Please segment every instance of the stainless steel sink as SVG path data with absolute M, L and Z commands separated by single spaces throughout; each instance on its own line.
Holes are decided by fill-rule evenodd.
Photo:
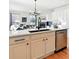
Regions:
M 38 30 L 33 30 L 29 31 L 30 33 L 39 32 L 45 31 L 49 31 L 51 29 L 42 29 Z

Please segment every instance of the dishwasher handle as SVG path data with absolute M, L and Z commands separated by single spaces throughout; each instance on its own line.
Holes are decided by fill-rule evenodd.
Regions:
M 63 33 L 67 32 L 67 30 L 63 30 L 61 31 L 57 31 L 57 33 Z

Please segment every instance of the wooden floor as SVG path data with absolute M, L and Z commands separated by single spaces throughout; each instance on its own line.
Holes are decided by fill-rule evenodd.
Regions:
M 46 58 L 44 59 L 69 59 L 68 55 L 69 57 L 68 50 L 69 49 L 65 49 L 63 50 L 58 52 L 54 54 L 49 56 Z

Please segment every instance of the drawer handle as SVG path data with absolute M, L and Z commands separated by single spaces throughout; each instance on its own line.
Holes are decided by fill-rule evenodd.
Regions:
M 42 40 L 45 41 L 45 39 Z
M 64 30 L 62 31 L 58 31 L 58 33 L 64 33 L 68 32 Z
M 46 40 L 48 40 L 47 37 Z
M 26 39 L 17 39 L 19 40 L 15 40 L 15 42 L 22 41 Z

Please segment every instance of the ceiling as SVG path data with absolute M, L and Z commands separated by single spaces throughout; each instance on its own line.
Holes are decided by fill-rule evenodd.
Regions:
M 37 0 L 37 9 L 39 12 L 44 11 L 52 10 L 53 9 L 57 7 L 58 7 L 69 4 L 69 0 Z M 11 10 L 18 10 L 23 11 L 21 10 L 26 11 L 28 12 L 29 11 L 33 11 L 34 9 L 34 0 L 9 0 L 10 11 Z

